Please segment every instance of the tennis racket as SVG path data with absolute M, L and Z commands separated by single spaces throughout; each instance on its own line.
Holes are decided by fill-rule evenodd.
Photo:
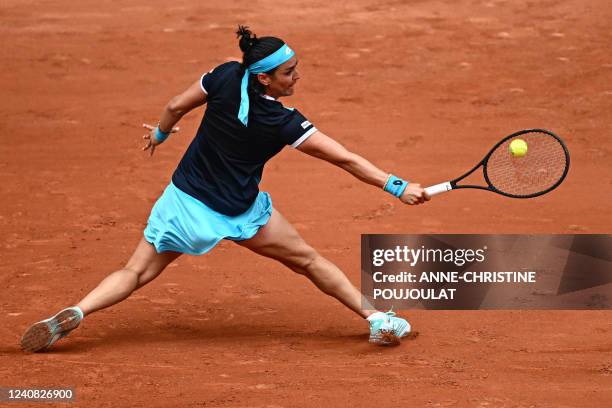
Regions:
M 560 185 L 568 173 L 570 160 L 568 149 L 560 138 L 552 132 L 542 129 L 530 129 L 519 131 L 508 136 L 499 141 L 480 162 L 469 171 L 456 179 L 425 188 L 426 192 L 431 196 L 456 189 L 471 188 L 491 191 L 512 198 L 532 198 L 548 193 Z M 457 184 L 481 167 L 486 185 L 463 185 Z M 520 157 L 513 155 L 510 150 L 510 145 L 514 139 L 521 139 L 527 143 L 527 153 Z

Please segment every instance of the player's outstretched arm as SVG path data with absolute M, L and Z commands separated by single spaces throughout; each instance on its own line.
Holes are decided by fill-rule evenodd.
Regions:
M 165 107 L 161 115 L 158 126 L 154 126 L 144 123 L 143 127 L 150 131 L 142 137 L 146 140 L 146 144 L 143 150 L 150 150 L 150 155 L 152 155 L 156 146 L 162 143 L 170 133 L 178 132 L 179 128 L 175 126 L 182 117 L 193 109 L 206 103 L 207 95 L 203 90 L 200 84 L 200 79 L 191 85 L 182 93 L 172 98 Z
M 368 184 L 381 188 L 389 181 L 390 174 L 380 169 L 360 155 L 350 152 L 338 142 L 318 130 L 296 148 L 309 155 L 329 162 L 345 170 L 360 180 Z M 407 204 L 419 204 L 429 200 L 429 197 L 419 183 L 410 182 L 399 198 L 403 202 Z

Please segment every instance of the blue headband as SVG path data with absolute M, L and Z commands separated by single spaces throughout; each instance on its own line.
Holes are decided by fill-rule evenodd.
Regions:
M 270 55 L 252 64 L 246 69 L 241 82 L 241 97 L 240 106 L 238 114 L 238 118 L 245 126 L 248 124 L 249 102 L 248 90 L 247 90 L 250 74 L 256 74 L 268 72 L 289 60 L 295 55 L 294 51 L 289 48 L 285 43 L 282 47 Z

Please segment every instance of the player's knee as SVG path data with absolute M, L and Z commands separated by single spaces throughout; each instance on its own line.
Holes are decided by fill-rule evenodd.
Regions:
M 310 247 L 305 247 L 294 260 L 295 270 L 300 273 L 306 275 L 311 273 L 317 262 L 317 261 L 320 256 L 314 249 Z
M 307 275 L 312 269 L 316 262 L 319 255 L 312 247 L 306 246 L 299 251 L 286 258 L 283 262 L 288 266 L 294 271 L 298 273 L 303 275 Z
M 136 277 L 137 278 L 139 278 L 146 273 L 147 269 L 147 265 L 139 263 L 128 262 L 123 268 L 122 271 L 123 273 L 132 275 Z

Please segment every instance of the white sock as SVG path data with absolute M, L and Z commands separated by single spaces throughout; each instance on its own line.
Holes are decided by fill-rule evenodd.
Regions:
M 74 307 L 70 307 L 70 309 L 74 309 L 75 310 L 79 313 L 81 321 L 84 317 L 84 314 L 82 310 L 77 306 L 72 306 Z
M 376 312 L 367 317 L 366 320 L 370 321 L 371 322 L 373 320 L 384 319 L 386 316 L 386 314 L 382 312 L 378 311 L 379 312 Z

